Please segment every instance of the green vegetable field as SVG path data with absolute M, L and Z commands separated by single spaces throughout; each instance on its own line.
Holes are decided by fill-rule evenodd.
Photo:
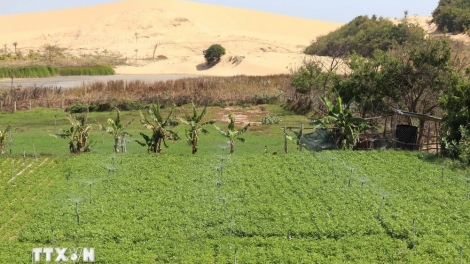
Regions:
M 470 261 L 470 179 L 464 172 L 454 171 L 437 163 L 435 157 L 412 152 L 387 150 L 375 151 L 326 151 L 313 153 L 292 151 L 288 154 L 240 154 L 228 155 L 228 150 L 211 144 L 207 153 L 191 155 L 189 149 L 184 153 L 167 151 L 161 154 L 132 153 L 126 154 L 108 154 L 92 153 L 73 156 L 40 156 L 37 161 L 33 156 L 2 156 L 0 162 L 0 263 L 31 263 L 31 249 L 38 247 L 82 247 L 95 248 L 95 263 L 373 263 L 465 263 Z

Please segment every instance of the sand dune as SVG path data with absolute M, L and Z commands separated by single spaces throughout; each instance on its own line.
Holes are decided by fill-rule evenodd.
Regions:
M 127 58 L 128 65 L 116 67 L 117 73 L 128 74 L 152 74 L 163 73 L 218 75 L 223 76 L 244 74 L 251 75 L 262 75 L 282 73 L 288 73 L 290 67 L 300 64 L 304 56 L 301 51 L 319 35 L 325 34 L 338 28 L 341 24 L 285 16 L 244 9 L 226 7 L 176 0 L 126 0 L 112 3 L 80 8 L 43 12 L 0 16 L 0 24 L 9 26 L 0 28 L 0 44 L 7 44 L 8 49 L 13 50 L 12 42 L 18 42 L 18 49 L 26 53 L 31 49 L 36 50 L 47 44 L 55 44 L 67 48 L 76 54 L 118 52 Z M 225 47 L 227 52 L 220 63 L 210 69 L 205 66 L 202 51 L 214 43 L 218 43 Z M 160 55 L 169 59 L 155 61 L 148 58 L 153 58 L 154 49 L 156 56 Z

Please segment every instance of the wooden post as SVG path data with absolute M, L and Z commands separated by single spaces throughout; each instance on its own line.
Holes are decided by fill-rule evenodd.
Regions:
M 30 111 L 32 107 L 32 103 L 30 99 L 29 101 L 29 109 Z
M 396 148 L 396 126 L 397 114 L 396 112 L 393 116 L 391 123 L 392 121 L 392 130 L 391 128 L 392 136 L 392 146 L 395 150 Z
M 299 151 L 302 151 L 302 145 L 300 141 L 301 137 L 302 139 L 304 126 L 305 125 L 301 124 L 300 129 L 299 145 Z
M 387 114 L 385 118 L 384 127 L 383 138 L 386 138 L 387 126 L 388 115 Z
M 18 102 L 14 101 L 14 107 L 13 112 L 16 112 L 17 108 L 17 103 Z
M 428 124 L 427 139 L 427 153 L 429 153 L 430 143 L 430 133 L 431 127 L 429 122 Z
M 63 109 L 63 104 L 64 106 L 63 102 L 63 99 L 61 99 L 60 108 Z
M 434 124 L 435 124 L 435 128 L 436 142 L 436 153 L 439 154 L 440 154 L 439 147 L 439 140 L 440 142 L 439 135 L 439 131 L 437 123 L 439 123 L 435 121 Z
M 0 101 L 0 111 L 3 111 L 3 101 Z
M 284 137 L 284 147 L 285 153 L 288 153 L 288 147 L 287 140 L 286 127 L 283 127 Z

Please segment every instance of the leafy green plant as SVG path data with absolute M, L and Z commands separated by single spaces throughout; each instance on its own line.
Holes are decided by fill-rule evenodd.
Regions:
M 142 136 L 144 141 L 135 140 L 137 143 L 144 147 L 147 147 L 147 153 L 149 153 L 153 151 L 153 146 L 154 146 L 153 142 L 153 138 L 152 137 L 145 134 L 141 132 L 139 134 Z
M 121 144 L 122 152 L 124 153 L 127 151 L 124 147 L 124 140 L 125 136 L 131 136 L 130 134 L 125 131 L 124 130 L 135 120 L 133 119 L 126 124 L 124 126 L 121 122 L 121 119 L 120 112 L 118 108 L 116 108 L 117 114 L 116 119 L 112 120 L 114 119 L 109 118 L 107 121 L 108 126 L 106 127 L 101 126 L 105 131 L 113 136 L 114 140 L 114 152 L 117 153 L 119 152 L 118 145 Z
M 205 106 L 202 112 L 198 116 L 196 109 L 196 107 L 193 102 L 192 106 L 193 108 L 193 115 L 191 116 L 183 109 L 186 115 L 186 119 L 180 118 L 181 122 L 190 126 L 190 128 L 185 130 L 185 134 L 188 141 L 188 144 L 192 146 L 192 154 L 195 154 L 197 151 L 199 134 L 201 133 L 206 134 L 210 133 L 203 127 L 208 125 L 215 124 L 215 121 L 211 121 L 200 123 L 202 119 L 206 113 L 207 106 Z
M 281 117 L 268 114 L 269 115 L 267 115 L 261 119 L 261 123 L 264 124 L 277 124 L 281 122 L 282 120 L 282 118 Z
M 171 109 L 167 117 L 164 119 L 160 113 L 160 107 L 158 104 L 154 104 L 149 107 L 148 111 L 149 119 L 144 116 L 142 112 L 140 112 L 141 119 L 140 122 L 144 127 L 152 131 L 152 135 L 149 137 L 142 133 L 141 134 L 144 138 L 145 141 L 143 142 L 136 140 L 136 142 L 142 146 L 147 146 L 151 152 L 156 153 L 160 153 L 162 142 L 165 147 L 168 147 L 165 140 L 167 139 L 173 141 L 180 139 L 176 132 L 166 129 L 166 127 L 179 125 L 171 117 L 174 110 L 174 105 Z
M 225 55 L 225 48 L 224 48 L 219 44 L 212 44 L 208 49 L 203 51 L 203 54 L 207 62 L 207 64 L 211 64 L 215 62 L 220 60 L 221 56 Z
M 11 127 L 9 124 L 2 132 L 0 129 L 0 154 L 4 154 L 5 152 L 4 150 L 5 146 L 5 142 L 8 138 L 8 133 L 11 129 Z
M 246 141 L 244 138 L 240 138 L 239 136 L 247 131 L 249 126 L 250 126 L 250 123 L 245 126 L 240 130 L 236 130 L 235 127 L 235 121 L 234 117 L 232 113 L 229 113 L 228 117 L 229 117 L 230 122 L 228 126 L 228 130 L 226 132 L 215 125 L 214 126 L 219 132 L 220 134 L 229 139 L 228 143 L 230 147 L 230 153 L 231 155 L 234 151 L 235 139 L 236 139 L 243 143 Z
M 359 139 L 359 133 L 367 127 L 367 120 L 361 118 L 353 117 L 350 107 L 353 100 L 349 101 L 346 105 L 342 105 L 342 99 L 338 95 L 335 106 L 325 97 L 321 97 L 321 99 L 329 111 L 328 116 L 314 120 L 309 124 L 316 126 L 329 127 L 333 129 L 336 146 L 342 149 L 352 149 Z
M 74 153 L 89 152 L 91 147 L 94 145 L 94 141 L 89 140 L 89 132 L 93 129 L 92 125 L 87 124 L 87 122 L 89 111 L 85 114 L 87 115 L 75 116 L 69 113 L 66 118 L 70 121 L 71 127 L 68 129 L 63 129 L 61 134 L 55 134 L 56 137 L 69 139 L 69 147 L 70 153 Z

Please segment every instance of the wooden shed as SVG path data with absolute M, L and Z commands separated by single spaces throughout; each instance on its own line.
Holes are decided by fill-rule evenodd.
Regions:
M 387 112 L 386 111 L 383 137 L 391 139 L 392 148 L 416 150 L 424 150 L 438 153 L 440 150 L 440 140 L 439 131 L 442 118 L 430 115 L 411 112 L 398 109 L 393 109 Z M 416 119 L 420 122 L 418 126 L 410 125 L 412 119 Z

